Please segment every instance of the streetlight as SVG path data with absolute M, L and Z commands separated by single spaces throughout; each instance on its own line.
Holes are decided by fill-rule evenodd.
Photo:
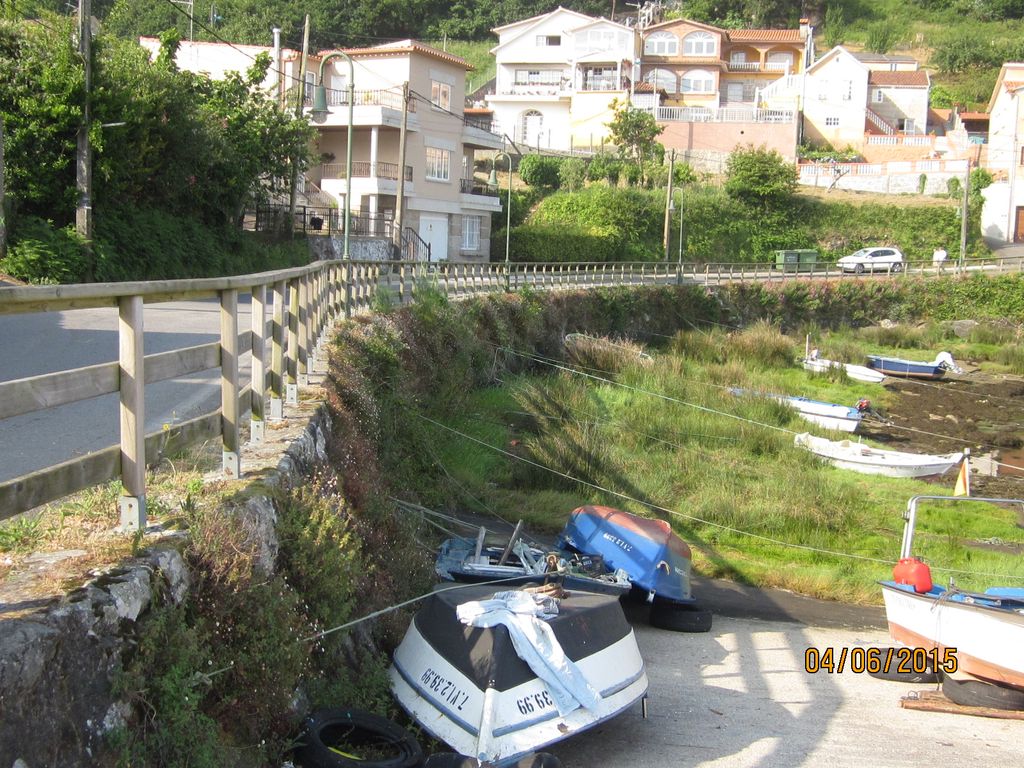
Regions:
M 326 64 L 332 59 L 340 57 L 346 60 L 349 68 L 348 93 L 348 125 L 346 159 L 346 192 L 343 212 L 344 218 L 344 236 L 343 259 L 349 259 L 349 241 L 351 201 L 352 153 L 353 114 L 354 98 L 354 68 L 352 59 L 345 52 L 337 51 L 327 55 L 322 59 L 319 69 L 318 83 L 315 88 L 311 114 L 315 120 L 322 121 L 326 116 L 328 112 L 326 89 L 324 85 L 324 73 Z
M 510 227 L 512 202 L 511 198 L 512 186 L 512 161 L 510 156 L 507 152 L 501 151 L 496 154 L 492 163 L 491 179 L 488 181 L 497 187 L 497 182 L 496 163 L 499 156 L 504 156 L 508 163 L 508 181 L 507 214 L 506 239 L 505 262 L 505 282 L 506 292 L 510 291 Z

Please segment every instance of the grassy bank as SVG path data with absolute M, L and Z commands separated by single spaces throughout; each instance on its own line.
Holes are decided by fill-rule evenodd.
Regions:
M 682 332 L 651 363 L 578 361 L 571 372 L 550 370 L 506 380 L 501 387 L 479 392 L 432 435 L 441 461 L 482 508 L 495 508 L 547 531 L 560 528 L 570 510 L 584 503 L 605 504 L 669 520 L 677 532 L 696 549 L 695 565 L 702 573 L 844 601 L 879 602 L 876 580 L 887 577 L 899 551 L 905 501 L 915 494 L 949 493 L 953 480 L 938 486 L 921 481 L 867 476 L 827 468 L 792 443 L 793 433 L 813 429 L 790 410 L 770 401 L 730 394 L 731 385 L 755 391 L 796 393 L 826 401 L 850 403 L 867 396 L 884 411 L 888 400 L 884 387 L 811 376 L 792 364 L 797 345 L 765 325 L 727 337 L 721 333 Z M 926 506 L 918 528 L 916 552 L 930 561 L 941 584 L 951 575 L 968 588 L 982 588 L 993 580 L 969 575 L 978 572 L 1024 576 L 1019 555 L 981 549 L 974 545 L 991 540 L 1024 544 L 1015 512 L 979 504 L 968 507 Z

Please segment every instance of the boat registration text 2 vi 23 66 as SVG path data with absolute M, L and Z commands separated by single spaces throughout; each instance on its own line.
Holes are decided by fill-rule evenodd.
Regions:
M 811 646 L 805 650 L 805 671 L 810 674 L 822 672 L 840 674 L 849 669 L 852 673 L 887 674 L 893 673 L 912 674 L 924 674 L 935 670 L 953 674 L 958 669 L 957 648 L 889 647 L 818 648 Z

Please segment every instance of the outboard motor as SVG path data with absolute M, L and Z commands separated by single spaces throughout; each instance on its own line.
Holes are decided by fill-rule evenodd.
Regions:
M 951 354 L 947 351 L 943 351 L 938 354 L 932 364 L 938 366 L 957 374 L 962 374 L 963 370 L 958 366 L 956 364 Z

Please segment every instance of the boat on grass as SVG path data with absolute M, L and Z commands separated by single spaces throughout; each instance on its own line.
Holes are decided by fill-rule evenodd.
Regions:
M 1024 692 L 1024 590 L 1016 587 L 991 587 L 980 593 L 961 590 L 952 583 L 946 588 L 933 584 L 928 566 L 911 555 L 918 503 L 922 500 L 977 501 L 1024 504 L 1024 500 L 971 497 L 915 496 L 908 503 L 899 564 L 894 569 L 893 579 L 881 582 L 889 630 L 894 639 L 908 646 L 925 649 L 947 673 L 958 672 L 973 676 L 982 682 L 997 684 L 989 690 L 994 694 L 1004 694 L 1006 686 L 1013 689 L 1014 696 Z
M 851 433 L 855 431 L 863 418 L 864 412 L 870 408 L 870 401 L 862 400 L 854 407 L 814 400 L 805 397 L 784 395 L 769 393 L 751 393 L 742 389 L 732 389 L 731 392 L 736 395 L 753 394 L 782 403 L 795 409 L 800 417 L 823 428 Z
M 813 356 L 805 357 L 802 362 L 804 369 L 818 373 L 825 373 L 832 369 L 843 368 L 850 379 L 868 383 L 882 383 L 885 377 L 883 373 L 864 366 L 841 362 Z
M 617 597 L 575 590 L 557 602 L 557 613 L 542 620 L 559 646 L 554 656 L 573 662 L 574 688 L 582 685 L 589 693 L 574 705 L 567 705 L 518 653 L 508 626 L 470 626 L 464 622 L 467 602 L 486 605 L 496 598 L 494 586 L 468 585 L 434 592 L 417 613 L 395 655 L 389 672 L 393 692 L 403 708 L 428 732 L 461 754 L 498 766 L 511 764 L 522 756 L 569 737 L 620 714 L 643 697 L 649 687 L 644 662 Z
M 849 440 L 835 441 L 805 433 L 795 435 L 794 443 L 836 466 L 866 474 L 873 474 L 891 477 L 924 477 L 943 474 L 961 462 L 963 456 L 962 452 L 940 455 L 919 454 L 881 449 Z
M 928 380 L 940 380 L 949 371 L 955 373 L 962 373 L 949 352 L 940 352 L 932 362 L 923 362 L 878 355 L 867 355 L 869 367 L 887 376 Z
M 501 547 L 482 545 L 485 532 L 483 528 L 477 538 L 453 537 L 441 544 L 435 564 L 435 572 L 444 580 L 471 583 L 500 580 L 509 585 L 558 580 L 568 590 L 579 589 L 607 594 L 620 595 L 630 592 L 631 582 L 623 570 L 608 570 L 600 557 L 592 558 L 573 553 L 557 551 L 548 552 L 528 545 L 515 535 L 508 545 Z

